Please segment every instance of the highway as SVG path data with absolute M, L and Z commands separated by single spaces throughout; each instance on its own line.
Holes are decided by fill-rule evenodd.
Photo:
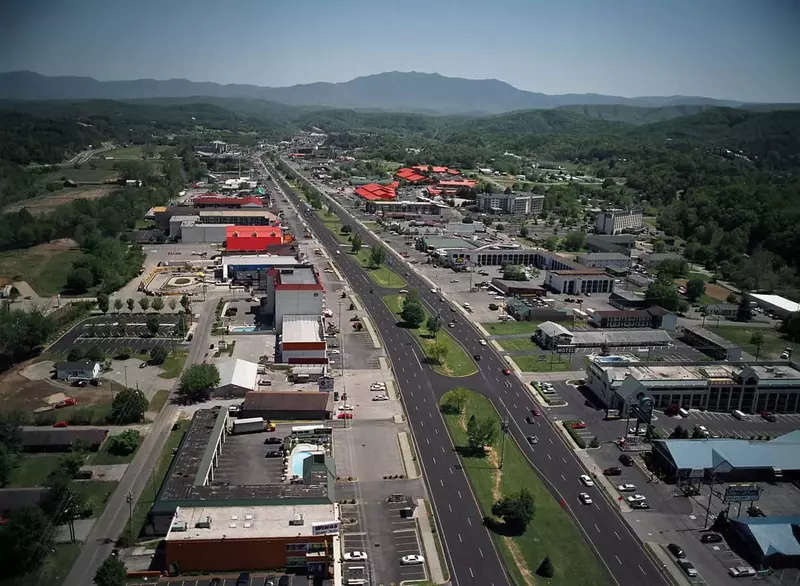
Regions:
M 455 327 L 448 330 L 465 348 L 470 355 L 481 354 L 478 373 L 469 377 L 451 379 L 439 375 L 419 361 L 420 351 L 411 334 L 396 326 L 396 318 L 381 300 L 382 295 L 397 292 L 379 288 L 350 255 L 333 253 L 332 257 L 361 299 L 381 334 L 396 375 L 416 444 L 422 458 L 425 477 L 433 499 L 449 557 L 453 584 L 510 584 L 487 530 L 482 525 L 482 515 L 472 495 L 465 474 L 455 466 L 458 462 L 438 408 L 438 400 L 443 393 L 456 386 L 466 387 L 485 395 L 510 421 L 510 437 L 516 441 L 553 495 L 573 518 L 602 562 L 620 586 L 637 586 L 644 583 L 654 586 L 666 585 L 667 581 L 622 518 L 618 508 L 599 487 L 587 489 L 578 480 L 586 471 L 555 429 L 547 409 L 540 408 L 546 417 L 536 418 L 534 426 L 524 421 L 536 404 L 518 378 L 501 374 L 507 365 L 491 347 L 480 346 L 478 331 L 457 311 L 451 315 L 457 319 Z M 341 247 L 315 214 L 301 211 L 306 207 L 278 173 L 270 173 L 301 212 L 324 246 L 332 253 Z M 410 269 L 406 278 L 410 288 L 416 288 L 428 310 L 434 314 L 451 309 L 450 304 L 439 302 L 439 295 L 430 291 L 431 286 Z M 370 232 L 362 229 L 337 201 L 335 208 L 339 218 L 359 232 L 366 247 L 381 241 Z M 585 491 L 596 497 L 590 506 L 581 505 L 576 496 Z M 539 436 L 538 446 L 530 446 L 525 437 L 532 433 Z M 394 256 L 395 268 L 408 266 L 400 256 Z

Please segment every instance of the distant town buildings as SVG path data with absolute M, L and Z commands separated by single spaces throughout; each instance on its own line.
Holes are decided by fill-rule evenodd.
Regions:
M 599 213 L 596 218 L 595 225 L 595 229 L 598 234 L 615 235 L 627 231 L 635 231 L 641 229 L 643 224 L 643 218 L 642 211 L 637 209 L 611 209 Z
M 541 213 L 543 209 L 544 199 L 544 195 L 529 194 L 510 194 L 496 193 L 486 194 L 485 193 L 477 195 L 477 201 L 478 209 L 483 212 L 495 214 L 528 215 Z

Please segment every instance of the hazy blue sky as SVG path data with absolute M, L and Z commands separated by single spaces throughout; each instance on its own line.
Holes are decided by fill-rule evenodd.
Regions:
M 548 93 L 591 92 L 629 96 L 686 94 L 755 101 L 800 101 L 800 3 L 796 0 L 517 0 L 291 0 L 0 0 L 0 71 L 28 69 L 49 75 L 84 75 L 103 80 L 178 77 L 194 80 L 278 86 L 319 81 L 345 81 L 354 77 L 391 70 L 436 72 L 450 76 L 499 79 L 523 89 Z

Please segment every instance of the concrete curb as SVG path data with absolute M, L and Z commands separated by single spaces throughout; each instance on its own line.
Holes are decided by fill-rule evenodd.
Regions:
M 423 548 L 426 553 L 426 560 L 431 579 L 434 583 L 443 584 L 447 582 L 441 567 L 441 562 L 434 538 L 432 522 L 428 516 L 424 499 L 417 499 L 416 515 L 420 532 Z
M 372 341 L 374 349 L 378 349 L 382 348 L 381 342 L 374 329 L 371 323 L 371 319 L 366 316 L 362 316 L 361 320 L 368 332 Z
M 676 572 L 678 569 L 674 563 L 673 558 L 666 554 L 662 545 L 658 543 L 643 541 L 645 551 L 652 559 L 657 569 L 660 566 L 662 570 L 661 574 L 674 586 L 689 586 L 693 583 L 686 577 Z
M 420 478 L 421 474 L 418 470 L 418 467 L 414 459 L 413 452 L 407 432 L 402 431 L 397 434 L 399 447 L 403 464 L 407 478 L 412 479 Z

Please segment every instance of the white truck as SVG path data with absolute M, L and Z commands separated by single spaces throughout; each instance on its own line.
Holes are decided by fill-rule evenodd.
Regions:
M 249 418 L 237 419 L 233 421 L 233 426 L 232 430 L 233 434 L 239 434 L 259 432 L 263 432 L 265 429 L 265 420 L 261 417 L 255 417 L 253 418 Z

